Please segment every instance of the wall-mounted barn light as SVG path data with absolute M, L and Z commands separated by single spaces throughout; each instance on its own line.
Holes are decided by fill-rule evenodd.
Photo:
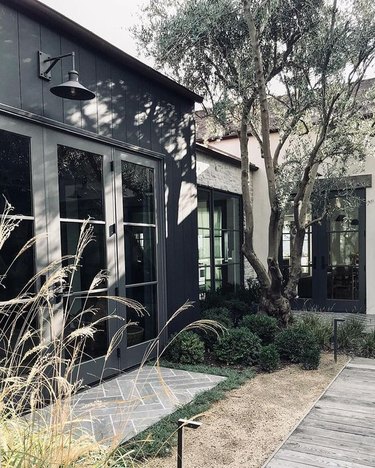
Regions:
M 72 57 L 72 70 L 68 72 L 69 80 L 59 85 L 51 87 L 50 91 L 57 96 L 68 99 L 77 100 L 90 100 L 95 98 L 95 94 L 80 83 L 78 79 L 78 73 L 75 69 L 75 52 L 70 53 L 54 57 L 51 57 L 47 54 L 40 51 L 38 52 L 39 60 L 39 77 L 49 81 L 51 78 L 51 70 L 60 60 L 66 57 Z

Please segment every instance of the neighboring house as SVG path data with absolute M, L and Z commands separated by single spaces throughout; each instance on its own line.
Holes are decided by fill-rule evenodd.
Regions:
M 335 206 L 335 214 L 320 223 L 315 223 L 306 236 L 302 260 L 302 277 L 299 284 L 298 297 L 294 305 L 295 308 L 312 307 L 327 310 L 347 312 L 355 311 L 364 313 L 375 314 L 375 290 L 372 286 L 372 280 L 375 276 L 375 211 L 375 190 L 372 179 L 375 172 L 375 158 L 370 154 L 365 164 L 365 170 L 360 173 L 350 175 L 357 194 L 364 202 L 349 213 L 341 208 L 340 190 L 332 192 L 331 201 Z M 267 183 L 264 164 L 257 141 L 250 134 L 248 147 L 251 162 L 257 166 L 257 171 L 252 173 L 252 193 L 254 201 L 254 247 L 259 257 L 266 263 L 267 252 L 268 224 L 270 209 L 267 192 Z M 196 117 L 197 127 L 197 141 L 209 145 L 210 150 L 228 154 L 232 158 L 240 159 L 240 147 L 238 135 L 235 129 L 222 135 L 217 135 L 211 130 L 209 124 L 199 111 Z M 290 232 L 286 221 L 280 253 L 280 262 L 286 275 L 288 271 Z M 229 191 L 240 194 L 241 190 L 239 168 L 237 189 L 232 185 L 227 169 L 223 168 L 220 174 L 214 176 L 215 183 L 224 188 L 230 183 Z M 278 131 L 271 125 L 271 145 L 274 149 L 278 142 Z M 199 163 L 200 156 L 198 151 L 198 183 L 206 185 Z M 199 263 L 199 272 L 203 267 Z
M 104 316 L 115 311 L 127 319 L 139 321 L 139 327 L 131 329 L 114 351 L 107 363 L 108 373 L 139 364 L 150 341 L 155 338 L 168 319 L 185 301 L 198 299 L 197 251 L 196 178 L 193 139 L 193 107 L 200 97 L 138 61 L 36 0 L 0 0 L 0 192 L 8 199 L 21 223 L 0 251 L 0 276 L 20 249 L 32 236 L 47 233 L 48 237 L 39 237 L 36 245 L 14 263 L 0 292 L 0 302 L 14 298 L 34 273 L 65 254 L 74 254 L 81 225 L 89 216 L 96 240 L 90 244 L 83 256 L 81 269 L 75 280 L 73 296 L 59 298 L 58 303 L 72 302 L 71 319 L 79 313 L 94 275 L 103 269 L 110 271 L 108 280 L 87 302 Z M 101 374 L 104 354 L 119 325 L 107 322 L 88 348 L 80 371 L 86 383 L 97 380 Z M 68 54 L 74 51 L 80 82 L 96 94 L 92 100 L 63 99 L 51 93 L 50 88 L 66 80 L 72 65 L 72 56 L 61 58 L 49 72 L 47 58 Z M 133 298 L 145 305 L 149 315 L 139 318 L 131 308 L 126 309 L 113 302 L 97 299 L 98 294 Z M 171 323 L 170 332 L 193 320 L 198 311 L 191 309 Z M 50 73 L 50 81 L 40 76 L 40 72 Z M 74 86 L 71 97 L 80 90 Z M 50 323 L 44 322 L 47 335 Z M 45 280 L 39 277 L 37 287 Z

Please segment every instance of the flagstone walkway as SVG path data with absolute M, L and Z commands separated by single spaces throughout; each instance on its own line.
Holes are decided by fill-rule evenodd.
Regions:
M 270 460 L 265 464 L 263 468 L 296 468 L 319 467 L 358 468 L 375 467 L 375 359 L 354 358 L 347 365 L 328 389 Z
M 116 439 L 119 443 L 127 440 L 173 412 L 177 407 L 189 402 L 199 393 L 212 388 L 222 381 L 224 377 L 164 368 L 146 367 L 128 372 L 89 389 L 75 396 L 71 404 L 72 418 L 76 427 L 94 435 L 97 441 L 109 445 Z

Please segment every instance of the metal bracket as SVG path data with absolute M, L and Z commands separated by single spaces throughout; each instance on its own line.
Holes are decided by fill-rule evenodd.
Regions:
M 38 50 L 39 66 L 39 77 L 44 79 L 48 81 L 50 81 L 52 76 L 51 73 L 51 68 L 49 71 L 48 69 L 51 65 L 49 61 L 51 58 L 51 56 L 43 52 L 39 51 Z
M 39 77 L 46 80 L 50 81 L 52 76 L 51 73 L 52 68 L 62 59 L 68 57 L 72 57 L 72 70 L 75 70 L 75 52 L 72 52 L 65 54 L 53 57 L 41 51 L 38 51 L 39 65 Z

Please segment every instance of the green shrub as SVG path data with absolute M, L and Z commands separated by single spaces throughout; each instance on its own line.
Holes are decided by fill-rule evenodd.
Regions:
M 206 295 L 204 300 L 200 301 L 200 307 L 202 311 L 213 308 L 224 307 L 226 299 L 227 299 L 224 295 L 218 292 L 208 291 Z
M 216 307 L 218 308 L 213 308 L 207 309 L 202 312 L 202 319 L 213 320 L 217 321 L 218 322 L 227 328 L 229 328 L 233 327 L 233 323 L 230 312 L 229 312 L 228 308 L 224 307 Z
M 317 344 L 313 346 L 305 349 L 302 355 L 302 360 L 301 358 L 303 368 L 307 370 L 313 370 L 318 369 L 320 362 L 320 358 L 321 352 L 320 348 L 318 344 Z
M 225 307 L 230 311 L 233 322 L 235 326 L 238 326 L 244 316 L 251 313 L 251 309 L 249 305 L 246 303 L 237 299 L 233 299 L 225 302 Z
M 220 338 L 214 347 L 214 355 L 218 361 L 231 365 L 252 365 L 257 363 L 261 347 L 261 343 L 260 339 L 246 328 L 241 328 L 228 329 L 223 337 Z
M 298 317 L 296 324 L 299 328 L 303 328 L 313 333 L 321 349 L 328 350 L 331 348 L 331 344 L 333 333 L 333 326 L 331 321 L 325 318 L 319 316 L 315 314 L 309 314 Z
M 362 340 L 361 347 L 359 354 L 363 357 L 370 358 L 375 358 L 375 330 L 374 330 L 369 333 L 367 333 L 363 336 Z
M 302 357 L 305 351 L 317 345 L 317 341 L 313 333 L 305 328 L 300 328 L 297 324 L 284 330 L 278 334 L 275 340 L 275 344 L 282 358 L 294 363 L 298 363 L 302 362 Z
M 233 322 L 231 318 L 231 315 L 228 309 L 224 307 L 214 308 L 208 309 L 202 312 L 202 319 L 208 320 L 212 320 L 218 322 L 226 328 L 233 328 Z M 218 334 L 212 331 L 208 331 L 200 330 L 198 333 L 201 338 L 205 344 L 206 350 L 212 350 L 214 345 L 217 341 L 219 337 Z
M 252 332 L 256 334 L 261 340 L 263 345 L 269 344 L 273 342 L 279 329 L 278 326 L 277 319 L 263 314 L 258 314 L 254 315 L 248 315 L 244 317 L 241 323 L 241 327 L 246 327 Z
M 172 338 L 164 356 L 168 360 L 178 363 L 185 364 L 193 364 L 202 363 L 204 360 L 204 352 L 205 350 L 203 341 L 197 334 L 191 331 L 184 331 L 173 337 Z
M 275 344 L 271 344 L 263 347 L 262 348 L 259 355 L 259 365 L 261 369 L 266 372 L 271 372 L 276 371 L 280 364 L 280 356 Z
M 362 320 L 355 318 L 351 318 L 340 324 L 338 324 L 338 329 L 337 333 L 338 345 L 340 349 L 346 352 L 351 353 L 358 354 L 360 351 L 364 336 L 365 330 L 365 324 Z

